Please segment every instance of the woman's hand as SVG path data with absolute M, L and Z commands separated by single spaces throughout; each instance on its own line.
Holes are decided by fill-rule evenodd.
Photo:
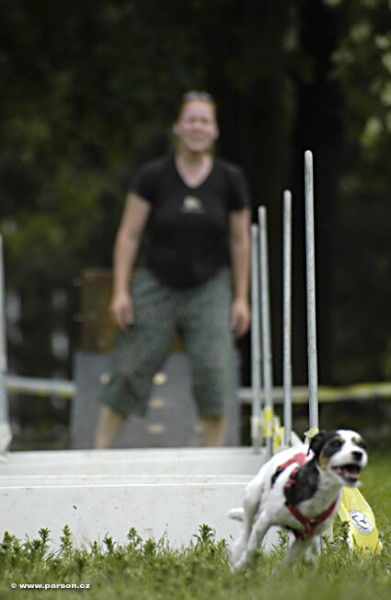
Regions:
M 113 296 L 110 306 L 110 312 L 115 322 L 121 329 L 125 329 L 134 323 L 134 319 L 133 304 L 131 296 L 128 292 L 123 292 Z
M 233 301 L 231 312 L 231 326 L 236 338 L 243 336 L 248 330 L 250 326 L 251 318 L 250 307 L 248 301 L 243 299 L 237 299 Z

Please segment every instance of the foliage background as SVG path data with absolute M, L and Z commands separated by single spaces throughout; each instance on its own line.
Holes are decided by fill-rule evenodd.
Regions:
M 188 89 L 208 89 L 217 99 L 222 133 L 218 149 L 226 158 L 244 165 L 254 199 L 254 221 L 258 204 L 268 207 L 270 249 L 275 380 L 281 380 L 281 206 L 283 189 L 290 187 L 294 195 L 294 382 L 299 384 L 306 381 L 303 222 L 303 153 L 309 147 L 315 155 L 316 231 L 317 243 L 320 383 L 335 384 L 388 379 L 391 374 L 391 297 L 390 211 L 391 49 L 390 8 L 389 0 L 214 0 L 172 0 L 169 9 L 163 0 L 56 0 L 1 0 L 0 45 L 0 229 L 4 237 L 8 311 L 8 345 L 10 370 L 24 375 L 72 377 L 73 354 L 80 344 L 80 274 L 84 269 L 110 266 L 112 245 L 128 181 L 139 163 L 166 150 L 171 140 L 170 130 L 181 94 Z M 240 345 L 243 357 L 243 383 L 249 383 L 249 345 L 247 337 Z

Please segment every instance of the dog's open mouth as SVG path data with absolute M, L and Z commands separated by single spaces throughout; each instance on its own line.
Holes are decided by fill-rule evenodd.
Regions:
M 335 467 L 332 469 L 336 474 L 342 478 L 347 485 L 353 485 L 357 484 L 360 478 L 361 471 L 361 467 L 357 465 L 353 464 L 343 465 L 344 466 Z

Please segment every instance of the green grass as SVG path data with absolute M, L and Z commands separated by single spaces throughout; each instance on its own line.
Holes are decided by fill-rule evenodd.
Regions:
M 273 555 L 258 556 L 251 567 L 241 573 L 231 574 L 227 560 L 227 547 L 224 541 L 214 539 L 213 533 L 206 524 L 195 531 L 194 541 L 189 547 L 179 550 L 171 549 L 164 539 L 157 542 L 150 540 L 143 541 L 133 529 L 129 532 L 128 543 L 120 546 L 107 536 L 103 548 L 96 543 L 85 549 L 73 548 L 71 540 L 71 532 L 64 526 L 60 550 L 52 555 L 46 551 L 50 532 L 42 529 L 38 539 L 21 541 L 7 534 L 0 545 L 0 598 L 17 600 L 21 598 L 27 600 L 41 598 L 48 600 L 57 599 L 64 594 L 70 600 L 82 597 L 97 600 L 129 599 L 134 600 L 302 600 L 310 599 L 323 600 L 389 600 L 391 596 L 391 497 L 390 456 L 374 456 L 363 477 L 362 493 L 373 509 L 383 542 L 383 552 L 379 555 L 366 555 L 359 552 L 352 552 L 347 548 L 345 530 L 342 524 L 336 522 L 334 541 L 326 544 L 316 566 L 300 564 L 289 567 L 282 566 L 281 560 L 285 549 L 285 540 L 282 535 L 280 546 Z M 36 583 L 58 586 L 88 584 L 90 589 L 49 589 L 45 590 L 10 588 L 12 584 Z

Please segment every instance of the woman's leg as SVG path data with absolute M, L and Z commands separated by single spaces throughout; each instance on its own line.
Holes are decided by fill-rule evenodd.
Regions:
M 113 410 L 108 406 L 101 406 L 98 423 L 95 433 L 95 449 L 110 449 L 117 438 L 122 427 L 126 419 L 126 415 Z
M 202 430 L 202 441 L 204 446 L 220 446 L 224 445 L 228 422 L 227 413 L 229 402 L 231 398 L 235 379 L 234 374 L 234 353 L 233 336 L 230 329 L 231 293 L 229 270 L 220 273 L 214 278 L 197 289 L 186 292 L 187 298 L 183 305 L 180 325 L 185 349 L 191 362 L 192 386 L 194 396 L 201 420 Z
M 205 447 L 219 447 L 223 446 L 225 441 L 227 428 L 228 420 L 226 416 L 222 416 L 218 417 L 207 417 L 201 418 L 201 429 L 202 445 Z
M 150 273 L 143 271 L 138 274 L 133 287 L 133 298 L 135 310 L 135 323 L 126 330 L 119 332 L 111 357 L 111 367 L 105 378 L 105 382 L 101 391 L 101 399 L 102 403 L 95 435 L 95 448 L 100 449 L 112 447 L 128 414 L 145 415 L 154 375 L 161 367 L 170 349 L 175 332 L 175 317 L 170 296 L 170 291 L 163 287 Z

